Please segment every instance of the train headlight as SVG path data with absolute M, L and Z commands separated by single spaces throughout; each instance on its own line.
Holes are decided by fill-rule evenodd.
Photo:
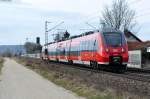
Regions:
M 125 48 L 121 48 L 123 49 L 120 51 L 125 52 Z
M 109 52 L 109 49 L 107 47 L 106 50 L 105 48 L 106 52 Z

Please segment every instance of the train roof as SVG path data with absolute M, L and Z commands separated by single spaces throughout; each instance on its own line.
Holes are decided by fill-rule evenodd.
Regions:
M 90 31 L 83 33 L 79 35 L 71 36 L 70 39 L 76 38 L 88 35 L 93 34 L 96 32 L 100 32 L 97 30 L 95 31 Z
M 102 33 L 109 32 L 117 32 L 124 33 L 118 29 L 114 28 L 102 28 L 101 31 Z
M 71 36 L 71 37 L 64 40 L 56 41 L 59 42 L 64 41 L 76 38 L 88 35 L 93 34 L 96 32 L 100 32 L 97 30 L 93 31 L 90 31 L 83 33 L 79 35 L 77 35 Z M 44 46 L 55 43 L 57 42 L 51 42 L 44 45 Z
M 95 30 L 86 32 L 79 35 L 77 35 L 71 36 L 71 37 L 64 40 L 56 41 L 59 42 L 64 41 L 76 38 L 88 35 L 93 34 L 97 32 L 105 33 L 106 32 L 118 32 L 123 33 L 119 30 L 114 28 L 104 28 L 101 30 Z M 44 46 L 55 43 L 57 42 L 51 42 L 44 45 Z

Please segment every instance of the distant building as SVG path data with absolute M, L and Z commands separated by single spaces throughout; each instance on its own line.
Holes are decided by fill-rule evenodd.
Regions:
M 125 35 L 128 43 L 129 50 L 140 50 L 148 52 L 147 51 L 149 50 L 150 46 L 150 41 L 143 41 L 139 38 L 133 33 L 129 31 L 125 31 Z
M 150 54 L 150 41 L 143 41 L 139 38 L 133 33 L 129 31 L 125 31 L 125 35 L 127 40 L 129 52 L 129 63 L 131 62 L 134 67 L 134 63 L 134 61 L 136 65 L 135 66 L 136 67 L 150 67 L 150 58 L 149 60 Z M 134 59 L 133 57 L 134 55 Z M 139 65 L 141 66 L 138 66 Z
M 125 35 L 128 42 L 141 42 L 143 41 L 136 36 L 136 35 L 129 31 L 125 31 Z

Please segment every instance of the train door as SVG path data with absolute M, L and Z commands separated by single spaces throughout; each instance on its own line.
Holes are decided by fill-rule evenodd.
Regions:
M 80 41 L 79 44 L 78 53 L 78 57 L 79 61 L 82 61 L 81 53 L 82 51 L 82 41 Z
M 70 52 L 69 54 L 70 50 L 70 40 L 69 40 L 66 42 L 65 53 L 66 60 L 69 60 Z
M 69 42 L 65 42 L 64 51 L 65 60 L 67 60 L 67 56 L 69 55 L 67 55 L 68 51 L 68 45 L 67 47 L 68 43 Z
M 55 56 L 56 61 L 59 61 L 59 49 L 58 45 L 59 43 L 57 41 L 56 46 L 56 51 L 55 55 L 56 57 Z
M 48 50 L 49 49 L 45 48 L 44 52 L 45 56 L 46 61 L 48 58 Z
M 97 44 L 98 46 L 97 41 L 96 39 L 94 40 L 93 40 L 92 53 L 92 61 L 90 61 L 90 66 L 96 69 L 97 67 L 98 69 L 98 64 L 96 59 L 97 49 Z
M 72 43 L 71 45 L 72 41 L 72 38 L 69 42 L 69 47 L 68 56 L 68 60 L 69 64 L 73 64 L 73 60 L 71 60 L 71 49 Z
M 94 40 L 92 46 L 93 44 L 92 49 L 92 55 L 93 61 L 96 61 L 96 44 L 97 46 L 96 42 L 97 43 L 96 39 Z

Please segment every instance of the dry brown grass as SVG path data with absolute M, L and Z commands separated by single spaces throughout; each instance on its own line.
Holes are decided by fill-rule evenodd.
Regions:
M 25 59 L 19 59 L 18 62 L 25 65 L 26 67 L 31 69 L 41 75 L 45 78 L 58 85 L 63 87 L 68 90 L 70 90 L 75 93 L 79 95 L 80 96 L 86 97 L 88 99 L 148 99 L 150 98 L 146 98 L 140 97 L 137 95 L 130 94 L 122 91 L 123 90 L 117 90 L 111 89 L 106 87 L 99 83 L 99 85 L 102 85 L 101 87 L 104 87 L 104 90 L 98 90 L 94 87 L 92 86 L 95 86 L 92 79 L 90 79 L 91 82 L 90 82 L 86 80 L 86 82 L 82 80 L 86 77 L 87 78 L 91 78 L 84 75 L 87 75 L 85 72 L 80 73 L 82 72 L 81 71 L 71 70 L 71 68 L 60 68 L 59 66 L 55 66 L 52 64 L 50 65 L 46 64 L 43 62 L 36 60 L 33 61 L 29 59 L 28 61 Z M 75 75 L 80 75 L 80 77 L 78 78 L 79 77 Z M 88 75 L 92 75 L 91 73 Z M 95 79 L 94 77 L 93 79 Z M 93 83 L 91 84 L 89 83 Z

